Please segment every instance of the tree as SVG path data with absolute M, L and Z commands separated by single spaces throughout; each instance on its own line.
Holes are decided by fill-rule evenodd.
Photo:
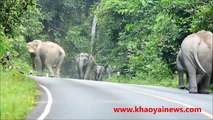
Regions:
M 212 1 L 208 0 L 203 1 L 195 0 L 176 1 L 164 0 L 127 0 L 129 1 L 121 0 L 103 0 L 102 4 L 99 10 L 95 12 L 97 14 L 98 24 L 97 24 L 99 31 L 97 36 L 99 36 L 99 41 L 110 41 L 111 46 L 104 46 L 105 50 L 109 50 L 112 51 L 109 56 L 112 56 L 104 61 L 114 61 L 114 62 L 123 75 L 137 76 L 145 79 L 149 77 L 156 76 L 156 79 L 163 79 L 168 76 L 171 77 L 174 75 L 176 69 L 176 65 L 175 61 L 177 52 L 183 39 L 188 35 L 201 29 L 209 30 L 212 31 L 212 6 Z M 97 51 L 99 51 L 104 47 L 99 47 Z

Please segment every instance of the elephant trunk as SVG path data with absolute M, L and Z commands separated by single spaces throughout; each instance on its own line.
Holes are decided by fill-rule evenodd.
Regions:
M 96 80 L 99 80 L 100 76 L 100 71 L 99 70 L 95 71 L 97 72 L 96 76 Z
M 35 59 L 34 61 L 35 57 L 35 54 L 31 53 L 30 55 L 31 55 L 32 62 L 32 66 L 34 70 L 36 70 L 35 63 Z
M 81 61 L 80 59 L 79 64 L 79 70 L 80 74 L 79 72 L 80 76 L 80 79 L 84 79 L 84 69 L 83 71 L 84 67 L 84 61 Z

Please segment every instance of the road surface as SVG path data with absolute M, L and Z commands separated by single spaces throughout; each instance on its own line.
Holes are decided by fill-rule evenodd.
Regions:
M 67 119 L 71 120 L 82 119 L 88 119 L 92 120 L 97 119 L 115 119 L 113 120 L 122 119 L 140 119 L 144 120 L 151 119 L 157 119 L 178 120 L 182 119 L 191 120 L 211 120 L 213 116 L 213 99 L 212 94 L 189 94 L 187 90 L 183 90 L 174 88 L 170 88 L 138 85 L 124 84 L 104 82 L 87 80 L 83 80 L 60 78 L 33 77 L 39 84 L 42 93 L 40 97 L 37 105 L 31 113 L 26 119 L 30 120 L 33 119 L 56 119 L 60 120 Z M 178 112 L 173 110 L 170 112 L 163 112 L 163 108 L 170 109 L 181 109 L 186 112 Z M 190 108 L 191 111 L 195 111 L 194 107 L 201 109 L 201 112 L 187 112 L 185 111 Z M 114 110 L 121 110 L 128 110 L 130 111 L 116 112 Z M 154 109 L 159 112 L 154 113 Z

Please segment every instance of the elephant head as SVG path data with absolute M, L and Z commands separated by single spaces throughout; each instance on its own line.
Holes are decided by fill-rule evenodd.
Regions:
M 93 59 L 92 55 L 91 55 L 87 53 L 80 53 L 79 56 L 78 54 L 76 58 L 77 68 L 79 79 L 87 79 L 87 76 L 90 71 L 91 68 L 93 64 Z
M 41 40 L 34 40 L 34 41 L 27 43 L 27 48 L 30 53 L 35 54 L 36 51 L 38 47 L 39 46 L 43 43 L 42 42 Z
M 95 76 L 95 80 L 100 81 L 102 81 L 102 76 L 104 72 L 104 68 L 105 67 L 99 65 L 95 66 L 95 71 L 94 72 Z
M 34 40 L 31 42 L 27 43 L 27 47 L 28 51 L 30 54 L 32 61 L 32 66 L 35 71 L 37 69 L 35 61 L 36 57 L 36 51 L 38 47 L 39 46 L 43 43 L 42 42 L 41 40 Z

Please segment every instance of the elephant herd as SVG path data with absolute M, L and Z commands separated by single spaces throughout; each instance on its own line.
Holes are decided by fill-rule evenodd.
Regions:
M 49 41 L 42 42 L 41 40 L 34 40 L 31 42 L 27 43 L 27 48 L 31 56 L 32 60 L 32 64 L 33 68 L 37 70 L 38 74 L 38 76 L 43 76 L 43 72 L 45 68 L 47 68 L 50 74 L 49 76 L 52 77 L 59 77 L 61 66 L 66 55 L 64 49 L 57 44 Z M 94 69 L 94 80 L 100 81 L 102 78 L 103 74 L 105 70 L 104 66 L 96 65 L 92 55 L 91 55 L 87 53 L 81 53 L 77 55 L 75 59 L 76 61 L 76 69 L 78 76 L 79 79 L 88 79 L 88 75 L 91 70 Z
M 184 83 L 183 74 L 186 73 L 186 89 L 188 89 L 190 93 L 208 93 L 210 84 L 213 78 L 213 62 L 212 64 L 213 58 L 213 34 L 209 31 L 202 30 L 192 34 L 186 37 L 183 41 L 181 45 L 180 51 L 178 53 L 176 61 L 178 73 L 179 83 L 179 88 L 181 89 L 185 88 Z M 66 55 L 62 47 L 55 43 L 48 41 L 43 42 L 40 40 L 34 40 L 34 41 L 27 43 L 27 48 L 31 55 L 33 63 L 33 68 L 37 70 L 39 76 L 42 76 L 45 66 L 49 70 L 50 76 L 55 77 L 59 77 L 61 65 Z M 88 76 L 92 69 L 94 73 L 94 80 L 101 81 L 105 72 L 108 76 L 112 75 L 111 69 L 107 68 L 106 70 L 103 66 L 96 65 L 93 56 L 87 53 L 80 53 L 75 57 L 76 67 L 77 74 L 79 79 L 88 79 Z
M 76 66 L 77 74 L 79 79 L 88 79 L 88 75 L 92 69 L 94 72 L 94 80 L 99 81 L 101 81 L 103 77 L 103 75 L 105 72 L 105 68 L 102 66 L 96 64 L 94 60 L 93 56 L 87 53 L 81 53 L 77 55 L 76 58 Z

